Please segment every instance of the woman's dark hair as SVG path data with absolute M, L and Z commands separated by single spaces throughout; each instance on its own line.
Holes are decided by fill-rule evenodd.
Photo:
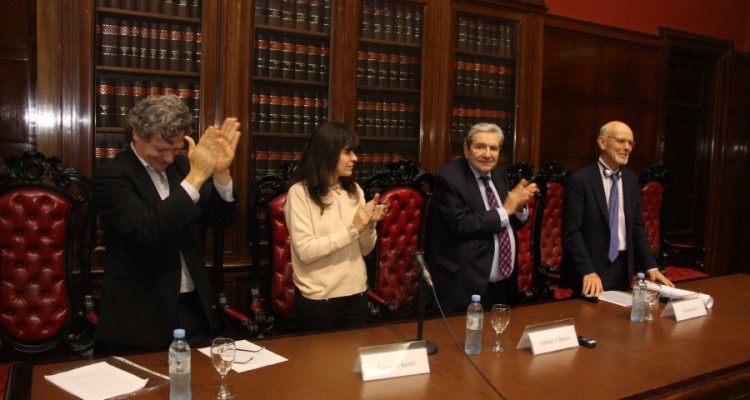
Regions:
M 345 149 L 356 149 L 359 144 L 359 139 L 356 133 L 351 129 L 342 124 L 333 122 L 325 122 L 317 127 L 307 142 L 291 183 L 303 182 L 312 201 L 323 210 L 329 205 L 324 203 L 322 199 L 328 194 L 331 183 L 331 179 L 335 174 L 341 151 Z M 357 193 L 355 181 L 353 176 L 347 177 L 338 177 L 340 186 L 353 198 Z

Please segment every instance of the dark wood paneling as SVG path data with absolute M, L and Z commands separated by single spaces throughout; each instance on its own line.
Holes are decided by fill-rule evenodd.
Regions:
M 599 127 L 595 125 L 596 115 L 596 105 L 594 99 L 590 96 L 574 94 L 551 92 L 546 92 L 543 98 L 542 109 L 543 118 L 541 127 L 543 134 L 543 139 L 541 143 L 541 150 L 540 167 L 552 160 L 557 160 L 568 168 L 575 168 L 590 163 L 596 153 L 596 137 Z M 572 133 L 576 136 L 576 140 L 571 140 Z
M 18 154 L 33 147 L 34 139 L 33 123 L 29 123 L 29 119 L 39 122 L 32 114 L 35 109 L 33 102 L 34 98 L 32 86 L 36 80 L 35 55 L 36 44 L 35 19 L 36 1 L 13 2 L 7 1 L 0 4 L 0 72 L 0 133 L 0 156 L 11 154 Z
M 617 119 L 626 123 L 633 129 L 637 146 L 631 156 L 629 167 L 638 173 L 658 161 L 659 150 L 662 81 L 663 49 L 661 43 L 656 40 L 639 35 L 630 35 L 620 30 L 552 18 L 545 25 L 543 89 L 541 127 L 540 164 L 557 159 L 570 171 L 592 162 L 598 153 L 596 140 L 600 127 L 607 122 Z
M 720 195 L 723 200 L 718 212 L 721 217 L 720 225 L 722 229 L 717 232 L 717 243 L 722 243 L 724 248 L 720 249 L 716 257 L 715 273 L 728 273 L 732 271 L 750 273 L 750 265 L 747 261 L 747 244 L 750 234 L 750 180 L 750 114 L 747 110 L 750 103 L 750 54 L 736 55 L 733 61 L 730 90 L 728 131 L 724 159 L 725 171 L 721 183 L 722 191 Z
M 597 92 L 597 82 L 602 56 L 602 47 L 596 39 L 588 35 L 554 27 L 547 26 L 545 29 L 544 50 L 543 92 L 557 91 L 595 96 Z
M 660 77 L 660 70 L 662 63 L 662 49 L 658 47 L 642 45 L 634 43 L 615 41 L 608 41 L 603 44 L 602 53 L 600 80 L 600 94 L 605 97 L 620 98 L 653 103 L 659 100 L 659 96 L 661 84 Z

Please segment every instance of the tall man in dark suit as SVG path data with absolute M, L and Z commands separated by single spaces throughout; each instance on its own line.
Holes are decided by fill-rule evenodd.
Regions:
M 537 186 L 524 180 L 509 192 L 509 176 L 498 164 L 501 148 L 504 138 L 502 130 L 496 124 L 480 123 L 472 127 L 464 141 L 464 158 L 446 164 L 438 173 L 431 203 L 431 238 L 429 248 L 430 267 L 439 301 L 446 312 L 456 312 L 465 311 L 473 294 L 480 294 L 485 307 L 495 303 L 510 303 L 517 290 L 516 254 L 516 241 L 512 225 L 524 223 L 528 217 L 526 206 L 528 199 L 538 190 Z
M 643 225 L 641 200 L 636 174 L 625 167 L 635 144 L 632 130 L 624 122 L 612 121 L 601 127 L 597 141 L 601 154 L 597 162 L 571 173 L 566 180 L 562 214 L 563 242 L 563 263 L 561 271 L 563 281 L 577 292 L 590 296 L 596 296 L 605 290 L 627 290 L 636 269 L 647 271 L 649 279 L 671 286 L 675 286 L 659 271 L 650 249 Z
M 165 349 L 171 341 L 173 328 L 184 328 L 190 341 L 194 343 L 210 339 L 218 324 L 213 311 L 214 295 L 212 278 L 205 268 L 204 247 L 201 232 L 203 225 L 226 226 L 234 222 L 236 202 L 229 168 L 233 160 L 240 135 L 238 122 L 233 118 L 226 119 L 221 127 L 213 126 L 208 128 L 197 145 L 188 135 L 193 121 L 190 110 L 175 95 L 149 96 L 133 107 L 128 116 L 132 138 L 131 145 L 116 157 L 96 169 L 92 179 L 97 209 L 103 223 L 106 249 L 103 295 L 95 339 L 113 349 Z M 184 142 L 188 143 L 187 157 L 180 155 Z

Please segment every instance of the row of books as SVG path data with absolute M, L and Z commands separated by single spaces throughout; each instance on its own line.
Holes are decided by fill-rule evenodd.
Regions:
M 421 61 L 420 57 L 413 55 L 409 50 L 401 50 L 397 52 L 383 52 L 360 50 L 357 57 L 357 80 L 359 85 L 366 86 L 372 86 L 392 88 L 398 88 L 419 89 L 420 83 Z
M 280 174 L 283 164 L 290 164 L 298 162 L 301 157 L 301 150 L 297 150 L 287 151 L 276 148 L 277 144 L 270 144 L 264 148 L 253 151 L 251 155 L 252 159 L 253 175 L 255 180 L 269 174 Z M 375 173 L 387 170 L 387 164 L 398 161 L 405 157 L 402 153 L 384 153 L 357 153 L 358 159 L 354 168 L 355 180 L 362 182 Z M 413 161 L 419 158 L 417 154 L 410 152 L 405 158 Z
M 162 14 L 173 16 L 201 18 L 201 0 L 97 0 L 97 6 L 111 8 Z
M 500 65 L 476 62 L 471 59 L 460 58 L 456 61 L 455 78 L 455 90 L 456 94 L 475 95 L 500 96 L 512 96 L 514 89 L 514 69 L 511 67 Z
M 127 127 L 127 115 L 132 107 L 139 101 L 148 96 L 172 94 L 178 96 L 192 111 L 194 119 L 194 128 L 199 127 L 200 105 L 200 86 L 198 82 L 175 81 L 171 80 L 149 81 L 134 79 L 118 79 L 102 76 L 97 78 L 96 91 L 96 127 Z
M 505 57 L 512 57 L 514 54 L 515 30 L 513 24 L 494 21 L 486 21 L 481 18 L 458 15 L 457 40 L 457 49 L 462 50 L 475 51 L 493 54 Z
M 360 37 L 364 38 L 411 43 L 421 43 L 423 12 L 421 7 L 417 6 L 384 2 L 363 2 L 361 13 Z
M 254 132 L 275 133 L 311 133 L 316 126 L 326 120 L 328 116 L 327 94 L 319 91 L 283 91 L 276 89 L 261 88 L 254 92 L 251 99 L 252 105 L 252 128 Z
M 126 19 L 103 15 L 97 23 L 99 65 L 148 69 L 196 72 L 200 70 L 201 48 L 202 35 L 199 26 L 134 19 Z
M 389 137 L 418 138 L 420 119 L 419 107 L 416 103 L 412 102 L 401 101 L 394 99 L 389 100 L 378 96 L 367 96 L 357 101 L 356 108 L 356 129 L 360 135 L 380 137 Z
M 302 80 L 318 82 L 327 82 L 329 71 L 329 47 L 327 42 L 320 40 L 271 34 L 260 31 L 256 34 L 256 39 L 254 43 L 255 57 L 255 76 L 263 77 Z
M 475 123 L 488 122 L 497 124 L 502 129 L 506 136 L 511 134 L 511 129 L 513 125 L 513 113 L 508 110 L 497 110 L 485 109 L 477 107 L 468 107 L 459 105 L 453 108 L 452 123 L 452 131 L 455 137 L 463 137 Z
M 268 25 L 301 30 L 307 30 L 317 32 L 329 32 L 330 28 L 331 0 L 256 0 L 254 19 L 256 25 Z

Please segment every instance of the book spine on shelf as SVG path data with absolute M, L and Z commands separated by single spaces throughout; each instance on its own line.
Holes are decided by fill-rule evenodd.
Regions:
M 322 0 L 309 0 L 309 5 L 308 24 L 310 31 L 321 31 L 322 27 L 322 17 L 323 7 Z
M 115 90 L 115 97 L 114 101 L 115 107 L 115 125 L 121 127 L 127 128 L 127 115 L 131 108 L 133 103 L 132 98 L 132 87 L 130 82 L 124 79 L 116 81 Z
M 292 120 L 292 132 L 297 133 L 304 133 L 303 117 L 304 113 L 304 96 L 302 92 L 298 90 L 293 92 L 292 103 L 292 112 L 291 116 Z
M 422 37 L 422 19 L 423 17 L 421 8 L 416 7 L 414 11 L 413 25 L 412 34 L 412 38 L 411 43 L 421 43 Z
M 147 3 L 147 11 L 151 13 L 161 13 L 162 11 L 162 0 L 148 0 Z
M 373 34 L 372 29 L 373 7 L 371 3 L 364 2 L 362 5 L 361 12 L 360 37 L 365 38 L 371 38 Z
M 193 99 L 192 103 L 193 107 L 194 130 L 201 132 L 202 123 L 201 119 L 200 110 L 201 97 L 200 96 L 200 83 L 194 83 L 192 87 L 192 95 Z
M 255 0 L 254 21 L 255 25 L 264 25 L 268 24 L 268 14 L 269 0 Z
M 285 36 L 286 37 L 282 37 L 281 50 L 281 77 L 285 79 L 294 79 L 294 60 L 295 56 L 294 51 L 295 44 L 291 40 L 290 38 Z
M 314 44 L 310 43 L 307 48 L 307 80 L 312 81 L 318 81 L 320 72 L 319 66 L 320 62 L 320 48 Z
M 309 25 L 308 16 L 310 12 L 310 5 L 308 0 L 296 0 L 295 9 L 294 28 L 300 30 L 309 30 Z
M 176 9 L 175 0 L 161 0 L 162 5 L 161 6 L 161 11 L 163 14 L 170 15 L 175 15 L 176 11 Z
M 189 17 L 190 15 L 190 8 L 189 1 L 187 0 L 176 0 L 176 15 L 180 17 Z
M 296 0 L 283 0 L 281 5 L 282 9 L 282 15 L 281 26 L 288 28 L 294 28 L 295 12 L 295 8 Z
M 323 0 L 323 4 L 322 11 L 320 15 L 321 21 L 321 32 L 330 33 L 331 17 L 331 0 Z
M 117 65 L 118 61 L 119 47 L 118 49 L 119 22 L 116 18 L 105 16 L 102 18 L 101 29 L 101 48 L 100 52 L 101 56 L 101 64 L 105 66 L 113 66 Z
M 114 103 L 115 87 L 111 79 L 103 78 L 98 78 L 97 83 L 96 102 L 97 106 L 96 125 L 98 127 L 110 127 L 114 125 L 115 118 L 114 120 L 115 107 Z
M 272 78 L 281 78 L 282 74 L 282 61 L 283 43 L 277 39 L 279 38 L 271 35 L 269 42 L 269 55 L 268 59 L 269 63 L 268 70 L 268 76 Z
M 168 65 L 170 70 L 180 70 L 182 66 L 183 43 L 184 43 L 182 27 L 177 24 L 172 24 L 170 29 Z
M 158 26 L 158 69 L 163 70 L 169 70 L 169 53 L 170 31 L 168 23 L 161 22 Z
M 322 82 L 328 82 L 329 66 L 329 49 L 325 44 L 319 48 L 320 54 L 320 64 L 319 69 L 320 74 L 319 81 Z
M 202 0 L 189 0 L 189 13 L 190 17 L 197 18 L 201 18 L 202 10 Z
M 274 26 L 280 26 L 282 18 L 282 0 L 268 0 L 268 9 L 267 7 L 268 15 L 268 24 Z

